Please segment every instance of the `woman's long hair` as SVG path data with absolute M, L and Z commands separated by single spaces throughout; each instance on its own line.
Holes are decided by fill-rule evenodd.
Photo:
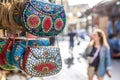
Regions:
M 109 48 L 109 44 L 108 44 L 106 36 L 103 30 L 99 29 L 96 29 L 95 31 L 98 35 L 100 38 L 100 42 L 102 46 L 105 46 Z M 93 46 L 95 42 L 96 41 L 92 40 L 91 39 L 90 46 Z

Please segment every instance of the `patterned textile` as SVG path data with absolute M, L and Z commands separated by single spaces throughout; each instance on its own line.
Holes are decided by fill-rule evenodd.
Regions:
M 31 0 L 27 1 L 27 2 L 23 4 L 21 12 L 22 17 L 21 17 L 22 19 L 21 20 L 24 28 L 30 33 L 37 36 L 43 36 L 41 37 L 50 36 L 55 36 L 62 32 L 65 26 L 66 21 L 66 17 L 65 12 L 63 6 L 57 5 L 54 4 L 41 1 Z
M 58 73 L 62 68 L 62 62 L 60 54 L 60 49 L 56 47 L 50 47 L 46 46 L 48 47 L 28 47 L 28 51 L 26 52 L 24 57 L 23 60 L 23 69 L 26 73 L 31 75 L 32 76 L 41 77 L 50 76 Z
M 10 63 L 18 68 L 21 69 L 21 67 L 20 62 L 23 57 L 25 54 L 26 49 L 27 45 L 26 47 L 26 41 L 18 41 L 20 42 L 16 42 L 13 47 L 12 52 L 11 59 L 12 63 Z M 50 44 L 48 39 L 42 39 L 44 40 L 40 39 L 42 40 L 28 40 L 28 46 L 49 46 Z

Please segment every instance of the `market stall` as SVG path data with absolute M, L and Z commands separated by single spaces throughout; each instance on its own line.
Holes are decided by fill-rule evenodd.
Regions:
M 89 15 L 91 15 L 92 13 L 93 19 L 94 20 L 93 27 L 95 27 L 97 25 L 98 27 L 99 28 L 103 30 L 106 34 L 108 38 L 108 40 L 111 50 L 111 56 L 114 57 L 120 57 L 120 1 L 118 0 L 111 0 L 107 1 L 103 1 L 94 6 L 92 9 L 88 10 L 89 11 Z M 97 21 L 97 24 L 96 23 Z
M 64 29 L 66 22 L 66 16 L 62 0 L 61 1 L 61 5 L 56 4 L 55 1 L 55 0 L 50 1 L 50 2 L 47 0 L 25 0 L 27 1 L 19 0 L 2 0 L 0 4 L 0 29 L 1 29 L 0 33 L 2 34 L 0 37 L 0 68 L 5 69 L 3 70 L 8 70 L 12 71 L 17 69 L 27 74 L 28 75 L 35 77 L 45 77 L 54 75 L 60 72 L 62 68 L 62 62 L 60 53 L 60 49 L 58 44 L 57 35 L 61 33 Z M 50 37 L 55 37 L 56 39 L 56 44 L 52 45 L 49 44 L 51 44 L 49 40 Z

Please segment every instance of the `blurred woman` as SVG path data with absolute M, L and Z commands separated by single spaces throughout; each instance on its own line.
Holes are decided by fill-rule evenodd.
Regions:
M 89 45 L 89 46 L 86 51 L 87 53 L 87 57 L 89 64 L 88 70 L 88 74 L 89 80 L 93 80 L 95 74 L 97 75 L 98 79 L 99 80 L 103 80 L 104 77 L 107 72 L 107 74 L 110 78 L 111 76 L 110 70 L 111 68 L 111 58 L 110 53 L 109 46 L 107 42 L 107 40 L 105 34 L 102 30 L 98 29 L 96 30 L 95 31 L 92 36 L 92 39 Z

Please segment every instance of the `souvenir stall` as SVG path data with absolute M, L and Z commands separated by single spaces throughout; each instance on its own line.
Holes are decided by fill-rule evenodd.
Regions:
M 91 13 L 97 14 L 99 18 L 98 21 L 99 25 L 98 23 L 99 28 L 100 28 L 104 31 L 105 31 L 106 34 L 108 38 L 108 42 L 110 46 L 111 54 L 111 55 L 113 58 L 116 57 L 120 57 L 120 0 L 110 0 L 112 1 L 108 1 L 104 2 L 104 1 L 100 3 L 99 3 L 92 8 L 94 9 L 91 9 Z M 94 17 L 93 18 L 94 20 Z
M 59 35 L 64 29 L 66 22 L 66 16 L 62 0 L 61 1 L 61 5 L 55 4 L 55 0 L 50 0 L 50 2 L 47 0 L 25 0 L 27 1 L 21 0 L 2 0 L 0 3 L 0 33 L 4 34 L 0 36 L 0 68 L 4 69 L 5 70 L 13 70 L 18 69 L 33 77 L 45 77 L 54 75 L 58 73 L 62 68 L 62 60 L 61 60 L 59 44 L 57 39 L 57 35 Z M 56 41 L 56 44 L 52 45 L 50 45 L 49 37 L 55 37 Z
M 107 26 L 105 30 L 106 32 L 106 34 L 108 38 L 108 42 L 110 46 L 111 54 L 111 55 L 113 58 L 120 57 L 120 13 L 119 8 L 120 10 L 120 5 L 117 5 L 117 1 L 115 2 L 114 2 L 108 6 L 107 7 L 105 10 L 109 12 L 106 12 L 106 13 L 108 17 L 106 24 L 107 22 Z
M 107 30 L 108 36 L 108 40 L 111 50 L 112 57 L 120 57 L 120 4 L 117 3 L 120 3 L 120 1 L 119 0 L 117 1 L 111 5 L 112 6 L 107 9 L 110 10 L 109 17 L 109 21 Z

